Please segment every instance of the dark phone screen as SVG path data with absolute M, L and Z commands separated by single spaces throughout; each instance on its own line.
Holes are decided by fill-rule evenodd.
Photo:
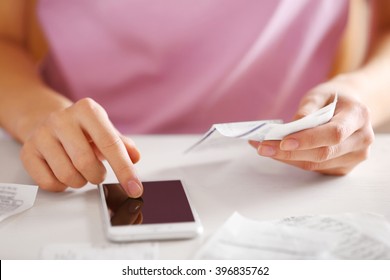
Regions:
M 112 184 L 103 184 L 103 189 L 112 227 L 117 226 L 135 224 L 175 223 L 182 222 L 191 222 L 195 220 L 181 182 L 180 180 L 173 180 L 171 181 L 157 181 L 143 182 L 144 190 L 143 196 L 137 199 L 129 198 L 120 185 L 116 183 Z

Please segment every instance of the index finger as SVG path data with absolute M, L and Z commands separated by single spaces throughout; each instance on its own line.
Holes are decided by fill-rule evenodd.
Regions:
M 102 108 L 96 103 L 92 101 L 86 101 L 90 104 L 84 108 L 83 116 L 81 119 L 81 124 L 84 130 L 92 140 L 98 149 L 109 163 L 122 186 L 129 196 L 136 198 L 142 195 L 143 189 L 142 184 L 136 175 L 136 171 L 134 165 L 120 136 L 112 124 L 103 108 Z
M 338 144 L 342 142 L 355 132 L 361 126 L 360 122 L 353 118 L 348 117 L 343 114 L 339 113 L 332 118 L 330 122 L 310 129 L 303 130 L 287 136 L 281 141 L 280 145 L 280 149 L 288 151 L 295 150 L 305 150 L 334 145 Z

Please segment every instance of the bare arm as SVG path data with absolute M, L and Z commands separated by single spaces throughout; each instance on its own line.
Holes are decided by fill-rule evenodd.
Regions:
M 0 125 L 19 141 L 24 142 L 35 126 L 45 118 L 52 112 L 70 106 L 72 103 L 46 86 L 40 79 L 33 61 L 26 50 L 25 43 L 25 1 L 21 0 L 5 0 L 0 2 L 0 106 Z
M 377 0 L 375 3 L 377 18 L 375 32 L 373 35 L 373 43 L 365 64 L 354 73 L 344 75 L 351 75 L 352 79 L 355 79 L 361 89 L 360 93 L 360 97 L 365 104 L 367 104 L 371 111 L 372 123 L 375 126 L 379 125 L 386 121 L 390 120 L 390 81 L 389 77 L 390 69 L 390 1 L 384 0 Z
M 368 55 L 363 63 L 355 65 L 355 68 L 338 75 L 328 81 L 317 86 L 308 92 L 302 100 L 297 112 L 297 117 L 301 117 L 324 106 L 333 99 L 334 92 L 338 90 L 339 96 L 335 115 L 329 123 L 318 127 L 291 134 L 281 141 L 265 141 L 260 144 L 254 142 L 250 143 L 258 149 L 259 154 L 308 170 L 316 171 L 324 174 L 339 175 L 347 174 L 357 165 L 368 157 L 371 143 L 374 139 L 373 127 L 378 125 L 390 119 L 390 19 L 390 1 L 384 0 L 376 0 L 376 14 L 377 12 L 376 32 Z
M 22 143 L 21 159 L 26 169 L 41 188 L 52 191 L 61 191 L 69 187 L 82 187 L 88 182 L 96 184 L 103 181 L 106 171 L 101 161 L 102 157 L 107 160 L 113 169 L 119 181 L 130 196 L 136 197 L 142 195 L 142 185 L 137 177 L 133 164 L 139 160 L 139 153 L 133 142 L 120 134 L 113 126 L 103 108 L 91 99 L 86 99 L 73 103 L 44 84 L 38 74 L 35 66 L 25 47 L 26 43 L 25 21 L 26 5 L 26 0 L 1 0 L 0 5 L 0 126 L 6 130 L 16 139 Z

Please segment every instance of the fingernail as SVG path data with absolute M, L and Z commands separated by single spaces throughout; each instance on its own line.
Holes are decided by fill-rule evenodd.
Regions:
M 140 185 L 137 182 L 133 181 L 129 181 L 126 187 L 125 186 L 125 190 L 130 197 L 136 198 L 141 196 L 142 194 L 142 189 Z
M 281 144 L 280 148 L 283 150 L 296 150 L 299 146 L 299 142 L 297 140 L 293 139 L 286 139 L 281 142 Z
M 270 157 L 274 156 L 276 153 L 276 151 L 274 147 L 266 145 L 261 145 L 258 150 L 259 154 L 263 156 Z

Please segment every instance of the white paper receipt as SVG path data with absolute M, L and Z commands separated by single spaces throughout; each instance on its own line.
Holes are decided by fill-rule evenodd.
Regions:
M 288 135 L 302 130 L 315 127 L 329 122 L 333 116 L 336 107 L 337 99 L 337 94 L 336 94 L 332 103 L 302 118 L 292 122 L 287 123 L 283 123 L 279 120 L 265 120 L 245 122 L 239 122 L 215 124 L 205 133 L 203 137 L 188 149 L 187 152 L 195 148 L 201 147 L 208 147 L 222 144 L 224 142 L 231 140 L 232 138 L 258 141 L 271 140 L 280 140 Z
M 38 188 L 37 186 L 29 185 L 10 184 L 6 184 L 2 183 L 0 186 L 0 222 L 9 217 L 16 214 L 26 210 L 32 207 L 35 201 L 36 196 Z
M 384 216 L 367 213 L 346 213 L 337 215 L 321 216 L 297 216 L 275 221 L 259 221 L 248 219 L 235 212 L 227 221 L 200 249 L 194 258 L 199 259 L 306 259 L 390 259 L 390 224 Z

